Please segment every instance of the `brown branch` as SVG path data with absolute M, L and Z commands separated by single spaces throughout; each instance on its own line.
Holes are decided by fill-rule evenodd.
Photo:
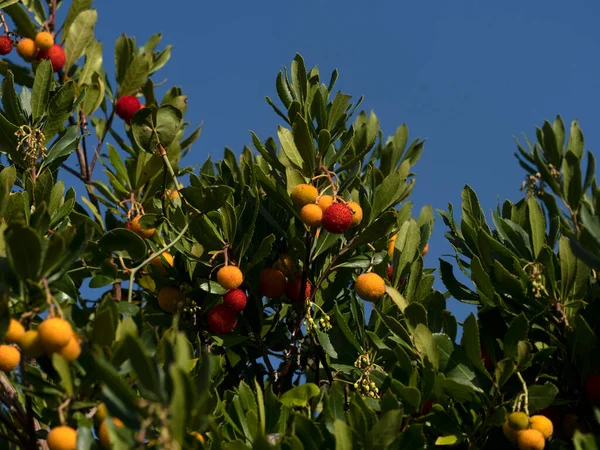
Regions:
M 80 173 L 63 163 L 62 165 L 61 163 L 61 167 L 66 170 L 70 173 L 75 176 L 82 181 L 86 181 L 84 180 L 83 180 Z

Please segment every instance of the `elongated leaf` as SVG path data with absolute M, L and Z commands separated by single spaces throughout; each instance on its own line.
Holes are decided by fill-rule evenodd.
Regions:
M 64 48 L 66 56 L 66 60 L 64 69 L 67 73 L 75 63 L 83 54 L 86 48 L 94 38 L 94 29 L 98 16 L 96 10 L 86 10 L 79 13 L 70 27 L 65 43 Z
M 31 95 L 31 108 L 33 121 L 36 121 L 45 113 L 48 103 L 50 95 L 50 90 L 53 79 L 53 70 L 50 60 L 44 60 L 38 66 Z
M 546 226 L 544 213 L 538 201 L 534 196 L 530 196 L 527 201 L 529 216 L 529 221 L 531 228 L 531 236 L 535 258 L 537 259 L 542 248 L 545 242 L 545 234 Z

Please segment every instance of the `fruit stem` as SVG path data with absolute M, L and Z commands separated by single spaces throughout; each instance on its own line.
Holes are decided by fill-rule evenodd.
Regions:
M 154 259 L 172 247 L 182 238 L 189 227 L 189 222 L 183 228 L 179 235 L 169 244 L 158 251 L 154 252 L 138 266 L 130 270 L 130 275 L 128 295 L 128 302 L 131 303 L 133 295 L 133 286 L 136 274 L 140 269 L 144 267 Z
M 518 370 L 516 373 L 522 385 L 523 391 L 524 411 L 529 417 L 528 402 L 528 391 L 526 383 L 523 378 L 520 372 Z
M 321 169 L 324 173 L 324 174 L 328 179 L 332 189 L 332 194 L 334 203 L 337 199 L 337 189 L 334 182 L 330 172 L 328 168 L 323 165 L 321 165 Z
M 3 28 L 6 35 L 10 34 L 9 33 L 9 29 L 6 21 L 4 16 L 2 12 L 0 10 L 0 24 Z

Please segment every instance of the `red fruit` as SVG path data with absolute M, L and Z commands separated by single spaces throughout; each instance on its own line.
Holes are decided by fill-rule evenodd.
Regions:
M 38 51 L 35 57 L 36 61 L 41 61 L 49 58 L 48 57 L 49 50 L 38 50 Z
M 223 296 L 224 304 L 234 311 L 239 312 L 245 309 L 247 302 L 247 297 L 245 293 L 240 289 L 231 289 Z
M 388 264 L 387 272 L 388 278 L 390 282 L 393 281 L 393 268 L 391 264 Z
M 324 228 L 331 233 L 339 234 L 343 233 L 351 226 L 353 217 L 352 210 L 344 204 L 340 203 L 335 203 L 326 209 L 323 215 L 321 225 Z
M 600 402 L 600 374 L 594 374 L 589 377 L 586 381 L 585 385 L 585 389 L 588 398 L 590 402 L 595 403 Z
M 130 124 L 131 119 L 136 112 L 141 109 L 141 104 L 137 97 L 128 95 L 123 97 L 119 98 L 116 104 L 116 114 L 128 124 Z
M 259 282 L 259 291 L 263 296 L 271 298 L 278 298 L 285 292 L 286 286 L 286 281 L 285 276 L 282 271 L 272 268 L 266 268 L 261 271 Z
M 311 296 L 312 292 L 312 284 L 307 279 L 304 291 L 304 296 L 301 295 L 301 289 L 302 279 L 303 278 L 299 277 L 293 280 L 289 280 L 286 285 L 286 293 L 290 299 L 294 302 L 303 302 L 307 298 Z
M 11 39 L 7 36 L 0 36 L 0 55 L 6 55 L 10 53 L 12 51 L 13 47 L 13 43 Z
M 64 50 L 60 45 L 54 44 L 50 49 L 46 51 L 42 51 L 38 52 L 36 59 L 42 60 L 47 58 L 50 59 L 52 67 L 54 72 L 58 72 L 63 69 L 66 61 L 66 58 Z
M 207 315 L 207 319 L 209 328 L 213 333 L 221 335 L 229 333 L 237 326 L 237 317 L 236 312 L 223 303 L 212 308 Z

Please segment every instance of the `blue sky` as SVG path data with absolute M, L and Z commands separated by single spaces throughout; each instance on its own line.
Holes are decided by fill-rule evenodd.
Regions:
M 163 32 L 164 44 L 174 44 L 171 62 L 156 78 L 167 78 L 166 86 L 179 85 L 189 97 L 187 120 L 195 125 L 204 122 L 203 133 L 187 162 L 200 165 L 208 155 L 220 159 L 225 145 L 238 152 L 250 141 L 249 129 L 255 131 L 262 139 L 275 134 L 279 120 L 264 100 L 265 95 L 276 97 L 274 80 L 281 67 L 289 64 L 297 51 L 303 55 L 308 67 L 318 65 L 326 78 L 334 67 L 341 71 L 337 88 L 356 97 L 364 95 L 363 109 L 375 111 L 387 136 L 406 121 L 412 136 L 428 138 L 423 155 L 416 168 L 417 182 L 413 197 L 416 213 L 423 204 L 445 209 L 448 201 L 459 207 L 461 188 L 468 182 L 478 193 L 486 211 L 495 207 L 499 199 L 518 200 L 524 174 L 513 156 L 515 146 L 511 136 L 525 132 L 533 138 L 536 126 L 560 113 L 567 123 L 577 117 L 585 133 L 587 149 L 596 149 L 600 138 L 596 123 L 600 101 L 600 57 L 598 53 L 600 2 L 518 1 L 495 2 L 470 0 L 426 2 L 382 1 L 283 2 L 279 1 L 226 2 L 135 0 L 94 2 L 100 16 L 96 34 L 105 46 L 105 61 L 112 61 L 112 49 L 119 34 L 124 31 L 143 42 L 154 32 Z M 451 250 L 443 235 L 445 230 L 441 220 L 437 220 L 426 264 L 437 267 L 437 258 Z M 470 310 L 453 304 L 451 308 L 461 319 Z

